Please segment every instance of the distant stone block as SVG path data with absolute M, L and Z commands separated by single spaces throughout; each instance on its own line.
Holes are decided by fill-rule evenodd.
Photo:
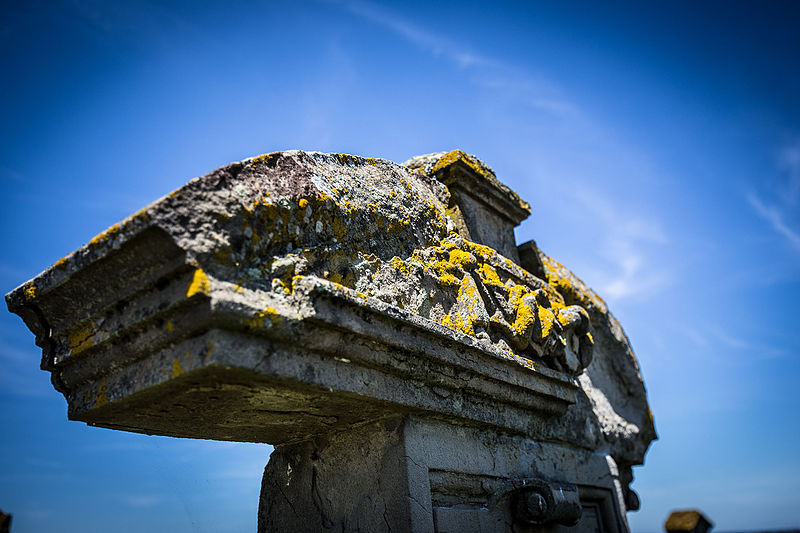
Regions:
M 4 512 L 0 509 L 0 533 L 10 533 L 10 528 L 12 517 L 12 515 Z
M 705 533 L 711 530 L 713 523 L 709 520 L 698 510 L 681 510 L 672 512 L 668 518 L 664 527 L 668 533 Z

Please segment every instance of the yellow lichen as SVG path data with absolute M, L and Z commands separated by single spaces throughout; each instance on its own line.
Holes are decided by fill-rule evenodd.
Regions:
M 77 353 L 85 350 L 94 345 L 95 327 L 93 323 L 86 323 L 69 332 L 67 339 L 70 351 L 73 353 Z
M 438 276 L 440 282 L 446 286 L 461 286 L 461 279 L 455 276 L 453 272 L 458 273 L 456 266 L 446 261 L 441 260 L 435 262 L 430 266 Z
M 477 263 L 475 257 L 470 254 L 459 249 L 451 249 L 449 255 L 449 262 L 455 265 L 457 265 L 464 270 L 475 267 Z
M 492 182 L 494 186 L 504 191 L 509 199 L 513 201 L 519 208 L 530 213 L 530 206 L 515 193 L 500 183 L 491 170 L 475 158 L 460 150 L 454 150 L 441 156 L 434 165 L 431 170 L 431 174 L 437 173 L 458 162 L 462 163 L 478 175 Z
M 441 317 L 440 322 L 443 325 L 452 329 L 457 329 L 454 324 L 453 321 L 452 317 L 450 314 L 446 314 Z
M 408 264 L 407 264 L 398 257 L 396 256 L 391 259 L 390 263 L 391 267 L 406 276 L 408 276 L 410 273 Z
M 172 365 L 172 369 L 171 374 L 172 378 L 175 378 L 179 376 L 184 373 L 184 370 L 181 365 L 179 359 L 175 359 Z
M 209 295 L 211 290 L 210 281 L 202 269 L 197 268 L 194 273 L 191 281 L 187 290 L 186 297 L 189 298 L 197 294 Z
M 549 335 L 552 328 L 555 317 L 552 311 L 540 305 L 537 305 L 537 315 L 540 323 L 541 331 L 541 339 L 546 339 Z
M 281 317 L 273 307 L 269 307 L 264 311 L 256 312 L 253 316 L 245 321 L 245 325 L 254 329 L 262 329 L 266 327 L 269 327 L 280 322 Z
M 92 246 L 105 242 L 113 238 L 120 232 L 120 228 L 119 224 L 115 224 L 117 225 L 112 226 L 103 232 L 99 234 L 89 241 L 89 245 Z
M 32 300 L 36 299 L 37 295 L 37 291 L 35 287 L 32 282 L 27 282 L 24 287 L 23 293 L 26 300 L 32 301 Z
M 459 300 L 468 300 L 473 301 L 478 297 L 477 290 L 472 279 L 468 276 L 464 276 L 462 279 L 461 284 L 459 288 L 458 297 Z
M 463 162 L 466 165 L 480 175 L 485 177 L 492 176 L 493 178 L 493 174 L 480 164 L 477 160 L 460 150 L 454 150 L 442 155 L 431 170 L 431 173 L 435 173 L 459 161 Z
M 516 315 L 512 327 L 515 333 L 521 337 L 527 337 L 530 331 L 534 326 L 538 317 L 534 310 L 520 298 L 517 302 L 515 306 Z
M 339 285 L 343 285 L 343 279 L 341 275 L 335 272 L 331 272 L 326 270 L 323 274 L 323 277 L 327 280 L 335 284 Z
M 440 323 L 448 327 L 472 336 L 476 335 L 473 326 L 473 322 L 470 320 L 465 320 L 461 315 L 456 313 L 457 314 L 446 314 L 441 318 Z
M 340 164 L 345 165 L 352 165 L 357 164 L 358 158 L 349 154 L 343 154 L 339 153 L 341 154 L 336 154 L 338 160 Z
M 268 165 L 270 165 L 272 162 L 279 154 L 275 153 L 269 154 L 264 154 L 257 156 L 252 159 L 250 164 L 251 166 L 257 163 L 262 162 Z
M 150 216 L 147 211 L 149 207 L 144 207 L 138 211 L 126 218 L 126 220 L 135 221 L 145 222 L 149 220 Z
M 548 284 L 555 288 L 560 295 L 571 304 L 579 304 L 588 310 L 594 307 L 602 313 L 607 313 L 607 306 L 603 299 L 601 298 L 581 280 L 559 262 L 543 254 L 541 256 L 544 266 Z
M 100 386 L 99 386 L 94 406 L 95 408 L 100 407 L 108 403 L 107 390 L 107 380 L 104 378 Z
M 464 245 L 467 250 L 476 255 L 480 255 L 488 260 L 494 258 L 498 253 L 492 248 L 488 246 L 479 244 L 465 239 L 464 241 Z
M 477 272 L 481 280 L 484 284 L 492 286 L 505 288 L 495 269 L 488 263 L 483 263 L 478 267 Z

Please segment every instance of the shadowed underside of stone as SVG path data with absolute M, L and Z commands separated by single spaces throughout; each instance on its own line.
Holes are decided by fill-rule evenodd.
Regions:
M 623 469 L 639 463 L 655 434 L 638 366 L 625 334 L 599 297 L 561 265 L 540 252 L 532 242 L 516 247 L 513 228 L 531 212 L 528 204 L 499 182 L 487 165 L 459 151 L 417 157 L 402 166 L 388 161 L 337 154 L 291 151 L 264 155 L 229 165 L 194 180 L 103 233 L 6 297 L 9 309 L 23 317 L 43 351 L 42 366 L 68 401 L 70 418 L 101 426 L 162 435 L 287 444 L 307 441 L 315 436 L 398 416 L 421 416 L 594 450 L 606 448 Z

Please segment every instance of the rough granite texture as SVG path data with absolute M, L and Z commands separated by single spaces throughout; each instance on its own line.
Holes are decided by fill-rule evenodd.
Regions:
M 415 157 L 402 166 L 385 160 L 316 152 L 278 151 L 231 164 L 190 182 L 102 233 L 5 297 L 10 311 L 21 315 L 43 349 L 42 368 L 52 373 L 53 385 L 67 397 L 70 417 L 105 427 L 175 436 L 270 442 L 278 446 L 267 470 L 260 511 L 261 531 L 287 512 L 275 487 L 277 473 L 291 457 L 311 457 L 319 449 L 327 465 L 319 480 L 307 464 L 295 470 L 305 480 L 298 488 L 331 486 L 357 457 L 340 457 L 342 447 L 356 446 L 364 436 L 351 428 L 374 428 L 379 436 L 362 444 L 383 454 L 353 479 L 388 468 L 392 472 L 357 483 L 389 501 L 409 475 L 386 466 L 397 455 L 407 431 L 403 417 L 427 417 L 473 428 L 485 428 L 492 435 L 517 435 L 511 445 L 527 462 L 541 460 L 525 441 L 560 443 L 607 458 L 613 465 L 594 486 L 617 492 L 622 511 L 604 511 L 624 530 L 624 510 L 639 507 L 628 485 L 655 434 L 641 374 L 629 342 L 605 303 L 565 267 L 538 250 L 533 240 L 517 247 L 512 229 L 530 213 L 530 206 L 499 181 L 487 164 L 459 151 Z M 364 501 L 370 512 L 341 507 L 308 527 L 378 530 L 376 500 Z M 412 507 L 389 509 L 386 524 L 428 524 Z M 482 530 L 503 529 L 510 518 L 499 510 Z M 441 430 L 441 441 L 457 451 L 455 427 Z M 597 470 L 593 458 L 573 473 L 577 478 Z M 468 520 L 443 509 L 429 516 Z M 481 465 L 481 476 L 491 476 L 492 469 Z M 558 483 L 577 483 L 577 479 L 556 479 Z

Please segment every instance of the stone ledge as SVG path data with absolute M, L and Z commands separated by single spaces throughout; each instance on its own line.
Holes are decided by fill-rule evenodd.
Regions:
M 318 417 L 336 419 L 326 426 L 351 425 L 363 420 L 411 411 L 424 412 L 469 424 L 492 426 L 516 433 L 539 433 L 544 419 L 562 414 L 574 400 L 576 383 L 555 372 L 484 344 L 466 335 L 321 279 L 297 280 L 295 298 L 305 300 L 303 317 L 290 309 L 274 308 L 257 324 L 252 319 L 260 313 L 242 303 L 255 300 L 253 294 L 243 294 L 224 285 L 191 302 L 157 311 L 157 317 L 143 315 L 111 336 L 94 335 L 97 342 L 79 354 L 54 356 L 54 368 L 65 388 L 72 418 L 104 426 L 157 434 L 278 443 L 318 431 Z M 249 410 L 259 414 L 259 422 L 229 422 L 225 433 L 201 423 L 207 414 L 199 405 L 218 405 L 214 420 L 238 420 Z M 307 421 L 295 420 L 293 433 L 285 436 L 280 429 L 287 414 L 305 411 L 307 405 L 328 405 Z M 324 399 L 331 390 L 351 396 L 350 406 Z M 158 411 L 171 413 L 168 424 L 159 423 Z M 195 332 L 187 339 L 185 323 L 192 323 Z M 238 383 L 251 383 L 243 398 Z M 142 290 L 139 297 L 145 301 L 152 294 Z M 124 308 L 138 308 L 135 299 Z M 54 340 L 55 346 L 67 346 L 62 340 Z M 108 323 L 120 322 L 110 315 Z M 174 381 L 177 387 L 164 386 Z

